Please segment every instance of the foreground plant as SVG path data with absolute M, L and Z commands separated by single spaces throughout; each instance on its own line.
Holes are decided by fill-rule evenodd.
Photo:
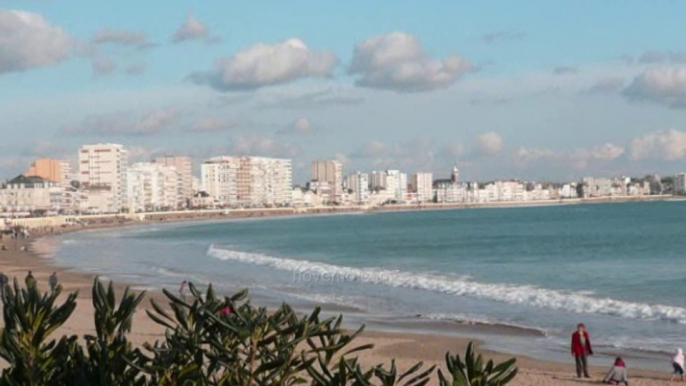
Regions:
M 144 294 L 135 295 L 126 290 L 118 303 L 111 282 L 107 289 L 96 279 L 93 288 L 95 335 L 85 335 L 82 342 L 75 336 L 64 336 L 56 340 L 48 341 L 50 335 L 67 321 L 76 306 L 76 293 L 70 294 L 60 306 L 56 304 L 61 288 L 51 294 L 42 294 L 35 286 L 21 290 L 17 283 L 3 295 L 5 327 L 0 342 L 0 356 L 11 365 L 0 375 L 0 386 L 36 385 L 171 386 L 181 385 L 236 386 L 289 386 L 305 384 L 316 386 L 424 386 L 431 381 L 436 366 L 425 368 L 421 362 L 404 371 L 398 371 L 394 360 L 389 367 L 379 365 L 365 368 L 354 354 L 370 349 L 373 345 L 354 345 L 353 341 L 364 329 L 348 333 L 342 329 L 342 317 L 323 318 L 318 307 L 309 315 L 299 316 L 287 303 L 272 311 L 251 305 L 245 290 L 226 298 L 218 297 L 211 285 L 204 294 L 191 284 L 189 288 L 192 296 L 187 302 L 166 291 L 167 304 L 162 305 L 152 301 L 148 316 L 166 329 L 164 339 L 135 348 L 128 339 L 135 311 Z M 463 363 L 458 356 L 445 355 L 450 381 L 439 371 L 440 386 L 503 386 L 516 376 L 514 359 L 496 366 L 490 361 L 484 366 L 481 356 L 476 356 L 470 343 Z

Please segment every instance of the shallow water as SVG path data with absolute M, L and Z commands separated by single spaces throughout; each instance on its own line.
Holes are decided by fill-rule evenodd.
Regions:
M 640 202 L 519 208 L 472 209 L 323 216 L 154 225 L 70 234 L 57 239 L 56 263 L 148 286 L 176 286 L 184 278 L 203 285 L 213 282 L 226 292 L 247 286 L 262 301 L 274 305 L 285 299 L 302 308 L 324 303 L 330 310 L 343 310 L 352 315 L 354 321 L 364 321 L 378 327 L 390 329 L 420 325 L 431 331 L 437 322 L 457 320 L 534 329 L 542 334 L 511 334 L 486 337 L 490 347 L 513 352 L 525 352 L 540 358 L 567 360 L 568 334 L 579 321 L 588 325 L 598 352 L 639 354 L 642 367 L 661 366 L 662 356 L 679 346 L 686 346 L 686 258 L 686 202 Z

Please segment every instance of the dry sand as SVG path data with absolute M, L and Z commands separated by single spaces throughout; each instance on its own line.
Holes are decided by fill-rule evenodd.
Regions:
M 94 277 L 51 266 L 49 260 L 42 257 L 33 250 L 31 240 L 20 240 L 15 244 L 14 240 L 4 240 L 0 242 L 5 244 L 10 250 L 0 252 L 0 270 L 10 277 L 22 280 L 28 270 L 32 270 L 41 288 L 46 288 L 48 276 L 56 270 L 65 292 L 80 290 L 78 306 L 69 321 L 58 333 L 64 333 L 81 335 L 93 333 L 93 316 L 90 292 Z M 359 339 L 358 344 L 374 343 L 375 348 L 359 355 L 365 365 L 388 363 L 394 357 L 400 370 L 408 368 L 417 362 L 421 361 L 428 365 L 442 366 L 446 351 L 453 353 L 463 353 L 468 343 L 468 339 L 416 334 L 407 334 L 367 331 Z M 575 377 L 572 357 L 567 364 L 537 361 L 521 355 L 517 360 L 521 371 L 511 385 L 518 386 L 541 386 L 545 385 L 576 386 L 587 384 L 599 384 L 606 370 L 602 368 L 592 368 L 592 380 L 580 380 Z M 146 316 L 144 307 L 148 307 L 149 299 L 146 299 L 142 308 L 137 311 L 133 324 L 133 330 L 130 338 L 134 344 L 141 344 L 146 341 L 153 341 L 163 336 L 163 330 Z M 674 384 L 666 381 L 669 375 L 630 369 L 631 385 L 646 385 L 657 386 Z M 497 361 L 508 359 L 509 355 L 480 350 L 487 357 L 493 358 Z M 147 298 L 164 298 L 161 293 L 154 292 L 146 294 Z M 8 365 L 0 360 L 0 369 Z M 21 246 L 27 246 L 26 252 L 21 250 Z M 118 290 L 122 290 L 124 285 L 119 285 Z M 0 327 L 4 323 L 0 319 Z

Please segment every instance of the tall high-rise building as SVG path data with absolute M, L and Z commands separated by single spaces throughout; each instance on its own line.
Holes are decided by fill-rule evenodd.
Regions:
M 257 207 L 268 206 L 285 206 L 290 205 L 292 198 L 292 171 L 291 160 L 261 157 L 233 157 L 225 156 L 223 157 L 216 157 L 206 161 L 201 165 L 201 181 L 202 189 L 218 201 L 229 206 Z
M 93 144 L 89 145 L 84 145 L 80 148 L 78 156 L 79 162 L 79 180 L 83 190 L 87 191 L 99 192 L 98 195 L 106 197 L 106 203 L 100 211 L 113 212 L 117 212 L 123 209 L 126 204 L 126 185 L 128 161 L 127 152 L 123 146 L 118 144 Z
M 432 173 L 417 173 L 412 175 L 412 183 L 411 183 L 413 192 L 417 194 L 417 201 L 422 203 L 429 202 L 433 201 L 433 177 Z
M 30 166 L 24 174 L 26 177 L 39 177 L 45 180 L 57 183 L 63 186 L 70 184 L 72 178 L 71 173 L 71 165 L 66 161 L 47 158 L 39 158 L 32 162 Z
M 352 193 L 353 201 L 358 204 L 362 204 L 366 203 L 369 199 L 369 175 L 365 173 L 357 172 L 346 177 L 346 186 Z
M 407 197 L 407 174 L 402 173 L 398 170 L 386 170 L 386 189 L 396 201 L 400 202 L 404 202 Z
M 176 209 L 179 205 L 179 194 L 181 182 L 181 178 L 180 174 L 174 166 L 166 166 L 160 163 L 137 163 L 130 166 L 127 171 L 127 196 L 128 202 L 127 206 L 132 212 L 151 211 L 163 209 Z
M 179 156 L 164 156 L 155 158 L 154 162 L 161 165 L 175 167 L 181 180 L 178 195 L 180 207 L 185 207 L 193 195 L 193 186 L 192 163 L 191 159 L 189 157 Z
M 332 160 L 318 160 L 312 162 L 311 169 L 311 182 L 320 183 L 327 182 L 331 189 L 331 193 L 330 201 L 337 203 L 341 203 L 343 198 L 343 174 L 342 165 L 340 162 Z

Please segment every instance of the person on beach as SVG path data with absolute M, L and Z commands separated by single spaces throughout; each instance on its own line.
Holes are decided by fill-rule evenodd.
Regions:
M 180 286 L 179 291 L 179 292 L 181 299 L 185 301 L 185 292 L 187 284 L 187 280 L 183 280 Z
M 36 284 L 36 280 L 32 274 L 32 271 L 28 271 L 28 273 L 25 279 L 25 283 L 28 289 L 29 288 L 35 288 Z
M 58 280 L 57 273 L 55 272 L 53 272 L 49 278 L 49 284 L 52 292 L 54 292 L 57 288 L 58 284 Z
M 670 376 L 670 381 L 674 381 L 677 375 L 681 377 L 681 381 L 684 381 L 684 363 L 685 359 L 683 351 L 681 348 L 678 348 L 675 355 L 672 359 L 673 373 L 671 377 Z
M 9 280 L 7 276 L 4 273 L 0 272 L 0 296 L 4 296 L 5 290 L 8 285 L 9 285 Z
M 585 324 L 581 323 L 577 325 L 577 330 L 572 334 L 571 345 L 571 355 L 575 358 L 577 377 L 579 378 L 583 377 L 590 378 L 588 370 L 588 363 L 587 358 L 589 355 L 593 355 L 593 352 L 589 335 L 585 328 Z
M 624 362 L 621 357 L 617 357 L 613 366 L 608 373 L 602 382 L 606 384 L 616 385 L 623 384 L 627 386 L 629 385 L 628 380 L 628 375 L 625 363 Z

